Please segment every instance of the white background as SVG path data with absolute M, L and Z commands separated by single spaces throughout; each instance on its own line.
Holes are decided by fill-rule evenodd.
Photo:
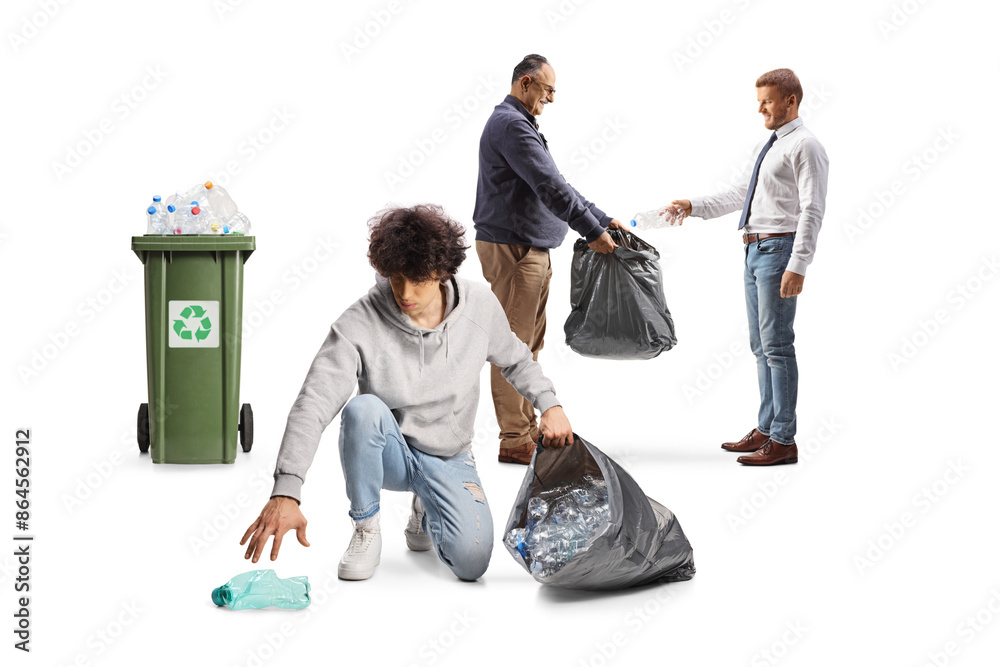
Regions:
M 32 654 L 13 650 L 14 546 L 1 549 L 3 664 L 350 664 L 638 664 L 643 661 L 714 665 L 985 664 L 1000 651 L 1000 581 L 995 513 L 997 362 L 996 92 L 996 5 L 983 2 L 620 2 L 389 3 L 15 2 L 3 4 L 0 82 L 4 91 L 0 268 L 5 310 L 1 467 L 12 470 L 15 429 L 32 429 Z M 319 595 L 309 612 L 229 612 L 210 603 L 210 589 L 250 568 L 236 542 L 264 503 L 287 412 L 329 325 L 374 279 L 366 260 L 366 219 L 388 203 L 438 202 L 471 230 L 480 131 L 522 55 L 547 55 L 556 70 L 558 94 L 540 120 L 557 163 L 577 189 L 617 218 L 721 187 L 765 135 L 753 82 L 765 70 L 791 66 L 805 83 L 805 122 L 825 146 L 831 162 L 826 219 L 797 309 L 800 464 L 776 469 L 744 469 L 718 446 L 754 426 L 757 398 L 754 361 L 747 348 L 737 214 L 644 235 L 661 250 L 665 294 L 676 322 L 679 345 L 652 362 L 584 360 L 562 341 L 573 233 L 554 254 L 548 337 L 541 358 L 576 430 L 626 466 L 649 494 L 675 511 L 693 545 L 698 572 L 691 582 L 603 595 L 563 593 L 542 589 L 502 549 L 499 536 L 524 468 L 500 465 L 486 368 L 474 449 L 498 528 L 492 567 L 477 584 L 459 583 L 432 554 L 407 553 L 402 536 L 408 497 L 385 494 L 383 562 L 370 582 L 338 584 L 333 574 L 350 533 L 333 423 L 303 489 L 310 549 L 288 537 L 276 566 L 279 576 L 308 575 Z M 230 467 L 154 466 L 135 446 L 135 410 L 146 397 L 142 267 L 130 249 L 130 236 L 144 232 L 148 197 L 182 190 L 208 177 L 224 185 L 253 223 L 258 248 L 246 265 L 242 398 L 256 409 L 256 447 Z M 10 488 L 0 493 L 0 535 L 12 538 L 15 496 Z M 482 279 L 473 250 L 461 275 Z

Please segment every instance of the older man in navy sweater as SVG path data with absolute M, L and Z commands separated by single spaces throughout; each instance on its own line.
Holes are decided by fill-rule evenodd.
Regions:
M 535 119 L 555 97 L 555 72 L 544 57 L 534 54 L 526 56 L 514 69 L 510 94 L 495 108 L 484 129 L 480 143 L 477 194 L 473 218 L 476 231 L 476 249 L 486 278 L 504 309 L 514 334 L 528 345 L 535 358 L 542 347 L 546 322 L 545 311 L 551 274 L 550 249 L 560 245 L 571 227 L 584 238 L 595 252 L 608 253 L 617 247 L 606 230 L 607 226 L 625 228 L 586 199 L 560 175 Z M 504 379 L 498 367 L 493 365 L 491 387 L 500 434 L 499 462 L 529 464 L 539 434 L 534 407 Z

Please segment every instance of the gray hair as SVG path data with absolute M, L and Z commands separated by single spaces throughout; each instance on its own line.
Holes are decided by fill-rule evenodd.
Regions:
M 530 76 L 538 72 L 544 64 L 549 64 L 546 58 L 537 54 L 529 54 L 522 59 L 514 69 L 511 83 L 513 84 L 526 75 Z

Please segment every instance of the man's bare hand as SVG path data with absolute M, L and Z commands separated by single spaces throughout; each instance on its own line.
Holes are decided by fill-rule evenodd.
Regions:
M 306 547 L 310 546 L 305 534 L 307 521 L 301 512 L 297 500 L 283 496 L 275 496 L 268 501 L 257 519 L 246 531 L 240 542 L 241 547 L 249 539 L 249 545 L 243 558 L 250 559 L 252 554 L 252 562 L 257 563 L 269 537 L 274 537 L 269 560 L 276 560 L 284 534 L 288 531 L 294 529 L 299 543 Z
M 606 230 L 601 236 L 588 244 L 589 247 L 594 251 L 600 254 L 606 254 L 612 252 L 617 246 L 612 239 L 609 233 Z
M 539 427 L 543 437 L 543 445 L 547 447 L 560 448 L 566 445 L 573 444 L 573 433 L 572 428 L 561 406 L 553 406 L 542 414 Z
M 780 290 L 780 297 L 785 298 L 797 296 L 803 291 L 804 276 L 787 270 L 782 275 Z

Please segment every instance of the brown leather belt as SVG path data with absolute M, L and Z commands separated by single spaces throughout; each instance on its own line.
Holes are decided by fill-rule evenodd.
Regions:
M 785 233 L 755 234 L 743 234 L 743 240 L 744 244 L 754 243 L 767 238 L 776 237 L 789 236 L 794 235 L 794 232 L 787 232 Z

